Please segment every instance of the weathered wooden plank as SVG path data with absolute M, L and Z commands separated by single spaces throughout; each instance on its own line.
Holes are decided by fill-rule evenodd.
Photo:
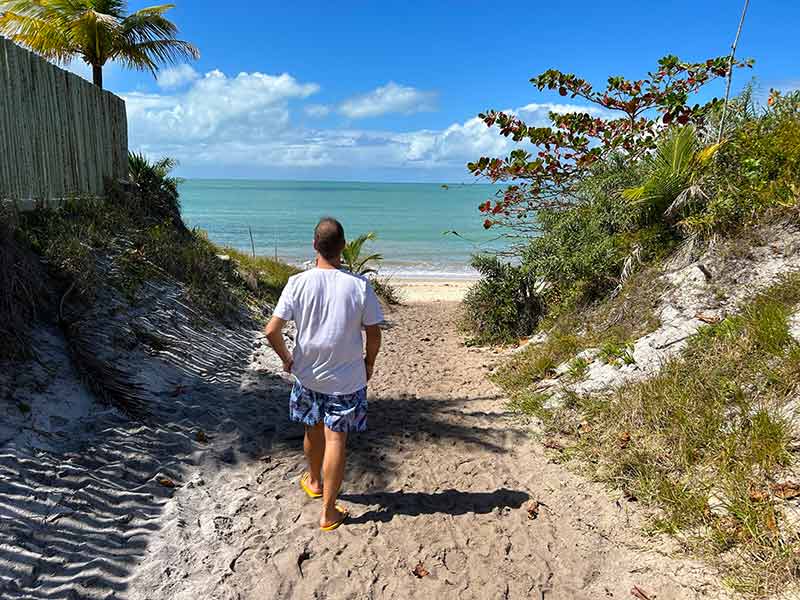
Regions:
M 65 71 L 0 36 L 0 199 L 17 201 L 21 205 L 31 205 L 41 201 L 45 203 L 75 196 L 104 196 L 106 179 L 127 179 L 127 121 L 124 101 L 75 75 Z

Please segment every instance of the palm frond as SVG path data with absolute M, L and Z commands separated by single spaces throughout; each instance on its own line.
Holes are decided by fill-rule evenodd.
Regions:
M 706 201 L 707 197 L 701 185 L 706 168 L 719 149 L 721 144 L 716 144 L 703 148 L 699 147 L 699 138 L 696 130 L 692 127 L 678 127 L 669 132 L 659 144 L 655 151 L 647 160 L 646 171 L 650 174 L 641 186 L 621 191 L 624 199 L 641 206 L 647 219 L 662 216 L 670 222 L 682 211 L 690 205 Z
M 675 199 L 665 211 L 663 215 L 669 219 L 674 218 L 680 212 L 689 205 L 708 201 L 708 196 L 699 185 L 694 184 L 687 187 L 676 196 Z
M 176 39 L 178 27 L 163 15 L 175 6 L 166 4 L 148 7 L 126 15 L 126 2 L 122 0 L 9 0 L 0 3 L 0 33 L 50 60 L 64 64 L 79 56 L 86 62 L 100 68 L 109 60 L 118 60 L 131 69 L 155 71 L 161 66 L 199 57 L 199 50 L 188 42 Z
M 709 162 L 717 153 L 722 146 L 724 142 L 719 142 L 706 147 L 698 151 L 696 155 L 696 160 L 699 164 L 703 165 Z
M 176 40 L 152 40 L 134 44 L 130 46 L 118 48 L 111 58 L 117 60 L 127 67 L 137 70 L 148 70 L 155 73 L 161 65 L 170 64 L 176 64 L 187 59 L 195 59 L 199 57 L 199 52 L 195 47 L 187 42 Z
M 364 275 L 373 273 L 377 273 L 377 269 L 366 266 L 370 263 L 383 261 L 383 255 L 375 253 L 361 258 L 361 254 L 364 244 L 368 241 L 376 240 L 377 236 L 374 232 L 369 232 L 361 235 L 346 244 L 342 254 L 343 261 L 348 270 L 359 275 Z
M 0 32 L 11 40 L 24 46 L 47 59 L 60 63 L 69 62 L 74 56 L 78 48 L 73 44 L 68 31 L 59 22 L 54 22 L 28 10 L 16 10 L 12 9 L 0 14 Z
M 637 187 L 624 189 L 621 193 L 622 197 L 627 200 L 633 202 L 637 202 L 641 200 L 645 195 L 646 191 L 645 186 L 639 186 Z

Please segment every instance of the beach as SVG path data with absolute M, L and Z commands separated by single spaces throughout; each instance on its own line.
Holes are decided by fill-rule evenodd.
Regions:
M 388 312 L 382 352 L 370 388 L 369 430 L 350 439 L 349 465 L 340 500 L 353 515 L 345 525 L 330 534 L 318 530 L 319 501 L 308 499 L 297 485 L 305 467 L 302 451 L 302 429 L 287 422 L 288 380 L 278 378 L 277 360 L 259 335 L 237 391 L 226 394 L 225 402 L 196 401 L 196 410 L 211 411 L 222 424 L 207 432 L 209 442 L 195 445 L 191 464 L 180 460 L 173 469 L 176 484 L 149 525 L 156 531 L 127 579 L 129 600 L 208 598 L 275 599 L 302 598 L 542 598 L 625 598 L 634 586 L 670 599 L 725 598 L 709 568 L 694 560 L 669 557 L 672 548 L 661 539 L 648 539 L 638 532 L 642 517 L 634 504 L 612 496 L 556 463 L 524 424 L 513 418 L 499 389 L 486 379 L 505 351 L 465 346 L 456 328 L 459 306 L 451 301 L 414 301 Z M 258 419 L 245 417 L 255 404 L 261 406 Z
M 472 279 L 447 279 L 417 278 L 401 279 L 391 279 L 391 284 L 398 290 L 404 303 L 413 304 L 432 302 L 458 302 L 462 301 L 467 291 L 477 281 Z

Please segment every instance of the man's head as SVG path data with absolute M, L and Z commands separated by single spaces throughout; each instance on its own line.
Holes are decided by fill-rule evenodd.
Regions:
M 323 217 L 314 229 L 314 248 L 325 260 L 335 260 L 339 258 L 345 245 L 345 239 L 344 230 L 340 222 L 333 218 L 329 217 Z

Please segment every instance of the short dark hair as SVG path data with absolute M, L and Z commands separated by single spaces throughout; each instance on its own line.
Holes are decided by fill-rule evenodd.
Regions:
M 318 253 L 324 258 L 328 260 L 336 259 L 341 253 L 345 245 L 345 236 L 343 227 L 339 221 L 331 217 L 323 217 L 316 226 L 314 232 L 314 246 Z

